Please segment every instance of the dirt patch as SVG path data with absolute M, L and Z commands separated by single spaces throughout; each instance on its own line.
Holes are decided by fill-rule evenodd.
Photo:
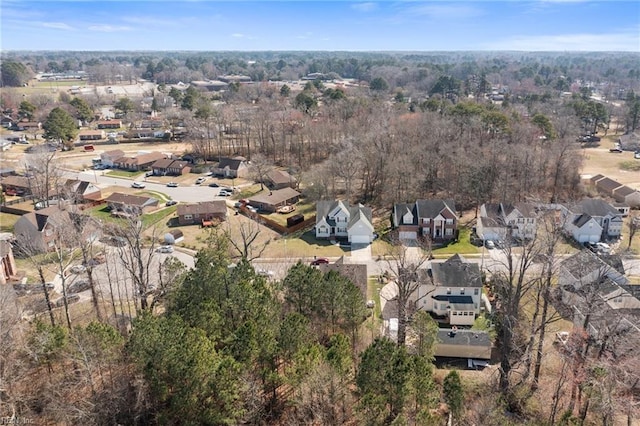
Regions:
M 634 160 L 632 152 L 611 153 L 608 148 L 599 147 L 597 148 L 587 148 L 583 149 L 584 163 L 582 169 L 582 173 L 584 177 L 600 174 L 604 175 L 623 184 L 640 190 L 640 173 L 636 171 L 626 170 L 622 170 L 623 163 L 637 161 L 640 165 L 640 160 Z

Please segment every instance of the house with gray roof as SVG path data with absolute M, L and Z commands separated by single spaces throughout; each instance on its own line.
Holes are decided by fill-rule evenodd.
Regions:
M 355 205 L 350 205 L 347 201 L 337 201 L 320 201 L 317 203 L 316 224 L 316 238 L 321 239 L 345 239 L 351 243 L 361 243 L 368 244 L 373 241 L 374 229 L 372 223 L 372 209 L 361 204 Z
M 579 243 L 584 243 L 589 242 L 593 243 L 605 240 L 620 238 L 622 230 L 623 220 L 622 213 L 602 199 L 586 198 L 577 203 L 565 205 L 561 206 L 561 223 L 565 232 L 572 236 Z
M 604 177 L 595 182 L 595 186 L 599 193 L 603 195 L 608 197 L 612 197 L 615 189 L 616 189 L 624 185 L 608 177 Z
M 416 308 L 430 312 L 437 320 L 453 325 L 472 325 L 481 310 L 482 298 L 482 277 L 478 263 L 470 262 L 461 255 L 457 254 L 442 262 L 432 262 L 430 269 L 418 269 L 418 280 L 420 284 L 416 293 Z
M 359 288 L 365 298 L 367 297 L 368 273 L 366 264 L 357 264 L 345 263 L 345 259 L 342 255 L 336 262 L 327 264 L 319 264 L 318 268 L 322 273 L 326 273 L 330 271 L 336 271 L 347 278 L 355 285 Z
M 516 204 L 494 203 L 487 203 L 482 205 L 480 209 L 480 215 L 477 221 L 476 228 L 477 235 L 483 240 L 504 241 L 509 238 L 521 240 L 529 240 L 534 238 L 537 228 L 537 214 L 533 205 L 529 203 L 522 202 Z
M 247 176 L 249 169 L 246 159 L 243 157 L 237 156 L 239 157 L 222 157 L 217 165 L 212 170 L 213 174 L 220 177 L 230 178 L 234 178 L 243 177 Z
M 485 331 L 478 330 L 446 329 L 440 329 L 437 334 L 437 339 L 434 354 L 436 357 L 461 358 L 487 360 L 491 359 L 491 353 L 492 343 L 489 334 Z
M 110 208 L 112 215 L 128 216 L 137 216 L 143 213 L 146 213 L 157 208 L 159 203 L 158 199 L 151 197 L 139 196 L 121 193 L 112 193 L 105 200 Z
M 214 222 L 221 222 L 226 220 L 227 216 L 227 208 L 225 200 L 214 200 L 214 201 L 195 203 L 197 204 L 179 204 L 177 208 L 178 224 L 183 225 L 200 224 L 203 226 L 208 226 L 213 225 Z
M 419 238 L 428 238 L 432 241 L 438 243 L 452 241 L 457 238 L 457 233 L 458 217 L 453 200 L 447 200 L 436 199 L 432 200 L 418 200 L 414 203 L 398 203 L 394 204 L 392 215 L 392 222 L 393 228 L 397 230 L 399 239 L 402 240 L 415 240 Z
M 290 187 L 295 189 L 297 185 L 297 180 L 286 171 L 282 170 L 272 170 L 265 174 L 264 183 L 271 189 L 281 189 L 285 187 Z

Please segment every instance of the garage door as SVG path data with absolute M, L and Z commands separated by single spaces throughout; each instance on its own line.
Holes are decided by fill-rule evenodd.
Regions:
M 406 232 L 400 232 L 399 234 L 399 238 L 402 240 L 413 240 L 417 239 L 417 233 L 415 232 L 408 232 L 404 231 Z
M 367 235 L 352 235 L 351 238 L 351 243 L 363 243 L 365 244 L 370 243 L 370 237 Z

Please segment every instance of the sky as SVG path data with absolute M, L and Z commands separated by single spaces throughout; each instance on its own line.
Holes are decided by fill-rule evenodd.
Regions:
M 108 0 L 91 1 L 69 0 L 56 1 L 0 0 L 0 46 L 2 50 L 52 50 L 107 51 L 123 50 L 238 51 L 292 50 L 305 51 L 487 51 L 506 50 L 529 51 L 640 51 L 640 1 L 539 0 L 527 1 L 508 0 L 498 1 L 372 1 L 360 2 L 344 0 L 324 1 L 282 1 L 144 0 L 140 1 Z

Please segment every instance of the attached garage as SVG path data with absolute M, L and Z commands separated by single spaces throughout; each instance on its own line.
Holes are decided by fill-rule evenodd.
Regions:
M 399 232 L 399 239 L 402 240 L 416 240 L 417 238 L 417 232 L 413 231 L 403 231 Z
M 364 244 L 368 244 L 372 241 L 370 241 L 370 236 L 368 235 L 351 235 L 350 238 L 350 242 L 353 244 L 360 243 Z

